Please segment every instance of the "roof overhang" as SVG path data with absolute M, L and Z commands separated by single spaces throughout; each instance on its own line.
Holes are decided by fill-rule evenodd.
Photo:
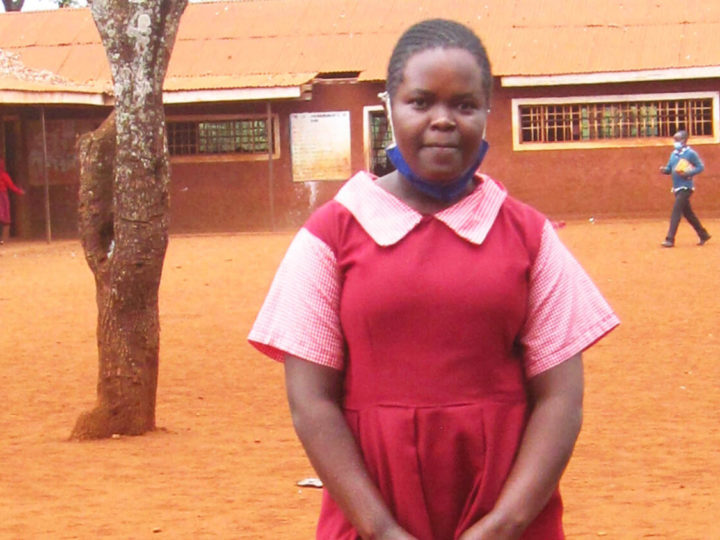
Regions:
M 283 99 L 295 99 L 306 98 L 309 90 L 304 85 L 289 87 L 251 88 L 223 89 L 216 89 L 172 91 L 164 90 L 163 95 L 163 103 L 168 104 L 181 104 L 211 102 L 246 101 L 261 101 Z
M 105 106 L 112 105 L 113 101 L 111 97 L 105 94 L 89 92 L 38 91 L 29 91 L 13 89 L 0 89 L 0 104 L 29 105 L 82 105 Z
M 295 87 L 256 88 L 210 90 L 180 91 L 164 91 L 162 101 L 166 104 L 180 104 L 235 101 L 262 101 L 284 99 L 309 99 L 311 90 L 309 84 Z M 0 104 L 31 105 L 77 105 L 114 106 L 114 99 L 111 95 L 88 92 L 38 91 L 29 91 L 13 89 L 0 89 Z
M 163 85 L 163 103 L 168 104 L 183 104 L 217 102 L 250 101 L 261 101 L 285 99 L 308 99 L 311 95 L 312 81 L 318 73 L 315 72 L 300 72 L 279 74 L 265 73 L 256 73 L 232 75 L 206 75 L 195 77 L 167 76 Z
M 697 67 L 615 72 L 603 72 L 580 74 L 547 75 L 525 76 L 501 76 L 501 86 L 506 87 L 528 87 L 596 84 L 623 83 L 691 79 L 720 78 L 720 66 L 708 66 L 706 67 Z

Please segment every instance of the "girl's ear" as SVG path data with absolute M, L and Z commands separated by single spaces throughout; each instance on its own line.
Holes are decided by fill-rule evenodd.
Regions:
M 389 95 L 387 91 L 379 92 L 378 96 L 380 99 L 382 103 L 386 113 L 386 115 L 390 116 L 390 100 Z

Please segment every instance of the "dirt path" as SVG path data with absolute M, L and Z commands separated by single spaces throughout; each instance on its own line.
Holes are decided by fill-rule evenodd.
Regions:
M 117 538 L 185 538 L 312 539 L 320 491 L 296 486 L 295 481 L 314 474 L 292 432 L 285 402 L 281 367 L 252 350 L 244 339 L 289 239 L 289 235 L 172 237 L 161 288 L 161 361 L 157 414 L 159 430 L 146 436 L 85 443 L 66 442 L 77 414 L 93 405 L 96 372 L 94 284 L 78 242 L 14 243 L 0 247 L 0 386 L 4 403 L 0 410 L 0 538 L 24 539 Z M 698 249 L 687 225 L 682 224 L 676 249 L 659 249 L 666 222 L 572 222 L 559 233 L 596 281 L 622 319 L 622 326 L 586 355 L 586 421 L 573 459 L 563 481 L 568 538 L 624 538 L 720 539 L 720 371 L 720 220 L 708 220 L 707 226 L 718 238 Z

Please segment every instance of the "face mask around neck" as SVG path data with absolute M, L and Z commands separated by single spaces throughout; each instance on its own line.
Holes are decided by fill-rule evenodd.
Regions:
M 407 163 L 400 150 L 395 144 L 390 145 L 386 150 L 387 156 L 399 172 L 417 189 L 423 193 L 437 200 L 445 202 L 451 202 L 458 198 L 465 192 L 475 173 L 479 167 L 485 156 L 489 147 L 489 143 L 483 139 L 481 146 L 472 165 L 461 175 L 448 183 L 440 184 L 426 180 L 414 173 Z

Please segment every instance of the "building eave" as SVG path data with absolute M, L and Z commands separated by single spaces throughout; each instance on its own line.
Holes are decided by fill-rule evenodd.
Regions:
M 110 106 L 113 104 L 113 98 L 106 94 L 87 92 L 43 91 L 32 91 L 12 89 L 2 89 L 0 92 L 0 104 L 29 105 L 77 105 Z
M 615 72 L 601 72 L 581 74 L 544 75 L 528 76 L 500 76 L 502 87 L 527 87 L 600 84 L 659 81 L 693 79 L 720 78 L 720 66 L 677 68 Z
M 171 91 L 164 91 L 162 101 L 166 104 L 183 104 L 217 102 L 250 101 L 260 101 L 286 99 L 304 99 L 308 97 L 310 85 L 298 85 L 300 86 L 282 87 L 248 88 L 226 89 L 214 89 Z

